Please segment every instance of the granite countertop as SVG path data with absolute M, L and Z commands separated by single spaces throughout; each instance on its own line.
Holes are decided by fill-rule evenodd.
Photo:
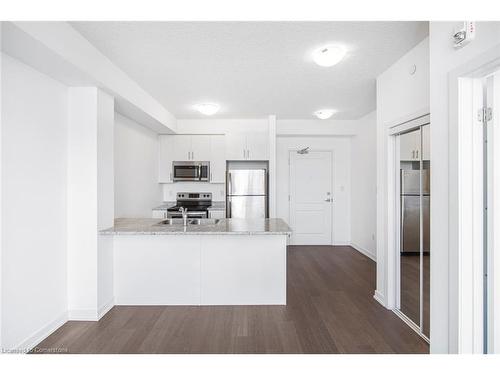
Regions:
M 225 202 L 223 201 L 213 201 L 211 206 L 207 209 L 210 211 L 221 210 L 225 210 Z M 167 209 L 176 205 L 176 202 L 164 202 L 163 204 L 157 207 L 153 208 L 153 210 L 167 210 Z
M 182 225 L 164 225 L 158 224 L 163 220 L 159 219 L 142 218 L 138 219 L 120 218 L 115 220 L 114 226 L 98 233 L 105 235 L 203 235 L 211 234 L 220 235 L 289 235 L 292 231 L 285 221 L 279 218 L 265 219 L 237 219 L 233 218 L 225 219 L 221 219 L 217 224 L 209 225 L 189 225 L 185 227 Z

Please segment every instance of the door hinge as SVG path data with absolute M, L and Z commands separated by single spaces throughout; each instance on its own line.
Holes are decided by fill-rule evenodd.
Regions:
M 492 120 L 493 113 L 491 107 L 483 107 L 478 110 L 477 118 L 479 122 L 484 123 L 486 123 Z

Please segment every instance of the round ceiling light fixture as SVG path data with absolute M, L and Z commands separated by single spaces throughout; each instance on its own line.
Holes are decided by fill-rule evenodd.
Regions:
M 322 120 L 328 119 L 334 114 L 338 111 L 334 109 L 322 109 L 315 112 L 314 111 L 314 115 L 318 118 Z
M 325 67 L 330 67 L 335 65 L 341 61 L 345 56 L 347 51 L 343 46 L 337 45 L 327 45 L 322 47 L 315 50 L 312 55 L 314 62 L 319 65 Z
M 201 103 L 200 104 L 196 104 L 193 108 L 197 111 L 204 115 L 210 116 L 215 114 L 219 111 L 220 107 L 218 104 L 212 103 Z

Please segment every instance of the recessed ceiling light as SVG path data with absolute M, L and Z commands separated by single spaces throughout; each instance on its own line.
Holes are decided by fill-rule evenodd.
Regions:
M 194 109 L 201 113 L 202 114 L 209 116 L 213 115 L 219 111 L 220 107 L 218 104 L 212 103 L 202 103 L 194 105 Z
M 330 67 L 336 64 L 342 60 L 346 54 L 346 50 L 343 46 L 337 45 L 326 45 L 314 51 L 312 56 L 314 61 L 319 65 L 325 67 Z
M 320 119 L 324 120 L 330 118 L 333 114 L 337 112 L 337 110 L 333 109 L 324 109 L 314 112 L 314 114 L 315 116 Z

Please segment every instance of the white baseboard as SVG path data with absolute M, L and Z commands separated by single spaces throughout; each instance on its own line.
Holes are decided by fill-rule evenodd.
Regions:
M 31 350 L 37 346 L 42 341 L 68 321 L 68 316 L 67 312 L 65 312 L 54 320 L 38 330 L 20 343 L 20 344 L 15 347 L 15 351 L 22 353 L 27 352 Z
M 369 251 L 360 246 L 356 244 L 351 242 L 349 245 L 359 252 L 366 256 L 375 262 L 376 262 L 376 256 Z
M 73 309 L 68 311 L 68 320 L 73 321 L 98 321 L 98 311 L 95 309 Z
M 114 298 L 111 299 L 111 300 L 101 306 L 98 310 L 98 314 L 97 316 L 99 321 L 107 312 L 109 312 L 114 306 Z
M 68 315 L 68 320 L 73 321 L 97 321 L 101 319 L 114 305 L 114 297 L 112 299 L 105 303 L 97 309 L 75 309 L 69 310 Z
M 377 290 L 376 289 L 373 298 L 383 306 L 386 307 L 385 302 L 385 297 Z

